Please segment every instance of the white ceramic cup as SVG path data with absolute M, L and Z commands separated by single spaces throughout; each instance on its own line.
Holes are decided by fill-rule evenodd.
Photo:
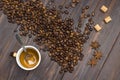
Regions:
M 32 70 L 36 68 L 37 68 L 41 61 L 41 55 L 38 49 L 33 46 L 27 45 L 29 46 L 25 46 L 25 48 L 31 48 L 35 50 L 36 51 L 37 51 L 39 59 L 37 64 L 33 67 L 31 68 L 27 68 L 23 66 L 20 62 L 20 54 L 22 53 L 23 49 L 24 48 L 20 48 L 17 53 L 16 56 L 16 61 L 19 67 L 25 70 Z

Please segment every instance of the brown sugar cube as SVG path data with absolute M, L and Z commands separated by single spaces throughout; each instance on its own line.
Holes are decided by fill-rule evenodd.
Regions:
M 108 23 L 112 20 L 110 16 L 108 16 L 104 19 L 105 23 Z
M 104 5 L 100 8 L 101 11 L 105 13 L 106 11 L 107 13 L 108 8 Z
M 13 52 L 12 56 L 15 57 L 16 57 L 17 53 L 15 52 Z
M 102 29 L 99 24 L 96 24 L 94 27 L 96 31 L 100 31 Z

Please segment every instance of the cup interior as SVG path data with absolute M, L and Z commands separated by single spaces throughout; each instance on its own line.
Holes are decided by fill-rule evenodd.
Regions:
M 36 47 L 28 45 L 29 46 L 25 46 L 26 50 L 27 48 L 34 49 L 37 53 L 39 58 L 37 63 L 34 67 L 30 68 L 27 68 L 22 65 L 20 61 L 20 56 L 23 50 L 23 48 L 20 48 L 17 53 L 16 57 L 16 61 L 19 67 L 25 70 L 32 70 L 36 68 L 36 66 L 37 68 L 41 61 L 41 56 L 39 51 Z

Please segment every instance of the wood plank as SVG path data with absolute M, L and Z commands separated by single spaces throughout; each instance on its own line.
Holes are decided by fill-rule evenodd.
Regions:
M 61 79 L 64 74 L 59 74 L 59 65 L 58 67 L 57 63 L 51 61 L 47 53 L 48 52 L 44 52 L 40 51 L 41 52 L 42 60 L 38 68 L 32 71 L 25 71 L 18 68 L 17 69 L 17 65 L 13 71 L 11 71 L 11 76 L 10 74 L 9 79 L 13 80 L 17 80 L 19 76 L 20 78 L 20 80 L 24 80 L 22 79 L 27 80 L 36 80 L 40 79 L 45 80 L 56 80 L 58 77 L 58 80 L 60 79 L 61 80 Z M 29 45 L 33 45 L 37 47 L 38 48 L 40 48 L 36 45 L 34 45 L 36 44 L 31 41 L 33 40 L 27 40 L 30 41 L 26 44 Z M 59 0 L 59 2 L 63 4 L 64 2 L 64 0 L 60 2 Z
M 14 68 L 15 64 L 17 67 L 15 60 L 14 62 L 15 58 L 14 60 L 10 55 L 12 50 L 13 52 L 13 48 L 17 46 L 15 46 L 16 42 L 15 44 L 14 34 L 13 31 L 15 27 L 15 25 L 10 24 L 6 22 L 5 26 L 6 24 L 8 28 L 7 30 L 6 27 L 4 33 L 1 34 L 0 39 L 1 44 L 0 49 L 1 49 L 0 56 L 0 80 L 10 80 L 8 79 L 10 74 L 11 74 L 11 72 Z M 4 29 L 4 24 L 3 27 Z
M 104 62 L 107 57 L 107 54 L 108 56 L 110 49 L 111 51 L 112 46 L 114 43 L 117 36 L 119 32 L 120 28 L 117 26 L 119 26 L 118 22 L 119 24 L 119 18 L 117 18 L 114 16 L 112 15 L 116 15 L 112 12 L 115 12 L 112 10 L 116 10 L 114 11 L 118 10 L 116 9 L 118 5 L 119 1 L 117 0 L 116 4 L 115 5 L 113 0 L 111 3 L 114 4 L 114 8 L 113 6 L 110 6 L 109 10 L 107 14 L 107 15 L 104 16 L 102 18 L 102 15 L 99 19 L 98 17 L 98 23 L 104 27 L 102 31 L 99 33 L 95 34 L 95 37 L 94 35 L 93 40 L 96 40 L 100 42 L 101 46 L 100 50 L 102 51 L 103 55 L 103 56 L 102 60 L 99 61 L 97 66 L 96 66 L 93 68 L 88 67 L 87 70 L 85 67 L 84 70 L 85 70 L 83 75 L 83 73 L 80 74 L 82 74 L 80 78 L 84 80 L 84 79 L 88 79 L 89 77 L 89 80 L 96 80 L 96 79 L 99 74 L 99 70 L 100 72 L 102 67 L 104 63 Z M 105 16 L 109 15 L 113 16 L 112 17 L 113 21 L 110 23 L 106 25 L 102 20 L 103 20 Z M 106 3 L 102 3 L 101 5 L 105 4 Z M 103 22 L 99 22 L 99 20 L 101 21 Z M 115 27 L 112 26 L 115 25 Z M 117 12 L 116 14 L 118 15 Z M 100 14 L 99 15 L 100 17 Z
M 0 80 L 11 80 L 11 75 L 15 73 L 13 71 L 15 70 L 17 71 L 14 71 L 18 73 L 18 71 L 20 75 L 21 75 L 23 75 L 19 77 L 23 77 L 24 75 L 24 73 L 22 73 L 20 74 L 20 71 L 17 70 L 19 69 L 16 63 L 15 59 L 14 59 L 10 56 L 12 51 L 17 50 L 21 47 L 17 44 L 19 43 L 16 44 L 16 40 L 14 36 L 14 30 L 17 26 L 16 24 L 12 24 L 7 22 L 7 18 L 3 13 L 2 15 L 2 20 L 1 18 L 0 29 L 1 27 L 0 32 L 0 41 L 1 45 L 0 46 Z M 17 74 L 13 75 L 15 76 Z M 12 80 L 14 80 L 13 78 Z
M 118 27 L 120 24 L 119 25 L 119 20 L 118 16 L 117 18 L 114 16 L 112 15 L 119 15 L 119 13 L 117 13 L 119 1 L 117 0 L 116 3 L 114 1 L 110 2 L 112 1 L 110 0 L 108 0 L 100 2 L 100 5 L 96 8 L 95 13 L 96 11 L 96 17 L 94 18 L 95 22 L 100 24 L 100 25 L 104 26 L 102 31 L 98 32 L 99 33 L 93 32 L 90 37 L 91 38 L 85 46 L 85 53 L 84 51 L 85 56 L 83 60 L 80 64 L 75 67 L 77 67 L 75 72 L 74 72 L 71 74 L 69 74 L 69 73 L 64 76 L 63 80 L 80 80 L 78 79 L 85 80 L 96 80 L 97 76 L 98 76 L 99 72 L 101 69 L 101 67 L 107 57 L 108 54 L 111 49 L 112 45 L 113 45 L 118 34 L 120 30 L 120 27 Z M 93 49 L 92 51 L 90 46 L 89 46 L 92 40 L 93 41 L 96 40 L 99 42 L 100 42 L 101 46 L 100 50 L 103 52 L 103 56 L 104 56 L 98 63 L 94 68 L 91 68 L 91 67 L 87 65 L 87 63 L 92 56 L 93 52 Z M 107 6 L 109 6 L 110 5 L 109 10 L 106 14 L 103 14 L 103 13 L 99 11 L 99 8 L 103 5 L 105 4 Z M 106 25 L 103 21 L 104 17 L 106 16 L 108 15 L 112 16 L 113 21 L 110 23 Z M 115 25 L 114 27 L 112 26 Z M 113 3 L 111 4 L 109 3 Z M 114 3 L 114 7 L 113 5 Z M 116 10 L 116 14 L 115 12 Z M 99 16 L 101 17 L 98 17 Z
M 116 40 L 116 41 L 113 46 L 112 50 L 110 52 L 110 56 L 109 54 L 107 61 L 106 59 L 106 63 L 105 63 L 103 68 L 101 72 L 100 73 L 100 74 L 97 79 L 98 80 L 120 80 L 120 61 L 119 63 L 120 57 L 120 31 L 119 34 Z
M 84 66 L 86 66 L 86 61 L 88 61 L 88 59 L 86 60 L 86 56 L 89 56 L 87 55 L 88 52 L 85 51 L 88 51 L 89 48 L 89 44 L 90 44 L 92 38 L 90 38 L 90 40 L 87 42 L 87 44 L 85 44 L 84 48 L 85 50 L 83 51 L 83 54 L 84 54 L 84 58 L 83 58 L 83 61 L 79 62 L 79 64 L 76 66 L 75 71 L 73 73 L 66 73 L 62 80 L 79 80 L 79 77 L 78 76 L 79 76 L 79 74 L 82 74 L 82 73 L 80 73 L 82 70 L 81 69 L 84 68 Z M 97 4 L 99 3 L 99 0 L 92 0 L 86 3 L 83 3 L 84 5 L 82 5 L 82 3 L 80 5 L 82 5 L 82 8 L 83 6 L 88 5 L 90 6 L 90 10 L 89 9 L 87 13 L 91 13 L 92 11 L 94 11 L 95 8 L 96 8 Z M 91 33 L 90 37 L 92 37 L 93 33 Z M 75 15 L 77 17 L 78 15 Z M 78 14 L 80 14 L 80 12 Z
M 118 0 L 79 0 L 82 2 L 74 9 L 69 9 L 70 13 L 70 15 L 64 15 L 64 17 L 73 17 L 75 21 L 75 24 L 77 24 L 78 16 L 79 16 L 81 7 L 86 5 L 90 5 L 90 10 L 87 12 L 89 13 L 94 10 L 95 10 L 96 14 L 96 16 L 94 19 L 96 23 L 98 23 L 103 26 L 103 30 L 97 33 L 95 31 L 90 35 L 90 39 L 85 46 L 84 54 L 85 56 L 83 60 L 77 65 L 74 72 L 73 73 L 59 74 L 59 68 L 60 68 L 56 62 L 51 61 L 49 55 L 48 57 L 47 52 L 40 51 L 42 56 L 42 60 L 40 65 L 39 66 L 39 67 L 34 70 L 30 71 L 25 71 L 19 68 L 16 63 L 15 58 L 13 58 L 10 56 L 10 52 L 15 51 L 17 51 L 20 47 L 20 46 L 16 40 L 14 34 L 15 36 L 14 29 L 18 26 L 15 24 L 11 24 L 7 22 L 7 19 L 5 15 L 3 13 L 0 17 L 0 44 L 1 42 L 0 49 L 0 80 L 40 80 L 38 79 L 43 80 L 97 80 L 95 79 L 102 80 L 108 80 L 112 79 L 114 80 L 118 80 L 120 79 L 119 74 L 120 74 L 119 69 L 120 69 L 119 58 L 119 49 L 120 29 L 119 24 L 120 26 L 120 9 L 119 5 L 120 1 Z M 103 52 L 103 57 L 98 63 L 95 67 L 91 68 L 90 66 L 86 65 L 88 61 L 91 57 L 93 53 L 93 50 L 91 50 L 90 44 L 92 40 L 96 40 L 100 42 L 101 46 L 100 50 Z M 109 11 L 105 14 L 99 11 L 99 8 L 104 4 L 109 7 Z M 105 24 L 102 20 L 108 15 L 110 15 L 112 18 L 113 19 L 111 23 L 107 24 Z M 32 45 L 38 48 L 39 50 L 39 48 L 36 44 L 32 42 L 32 39 L 24 38 L 23 38 L 27 45 Z M 60 4 L 64 6 L 66 4 L 72 0 L 56 0 L 57 6 Z M 47 4 L 48 0 L 42 0 L 46 3 L 44 4 Z M 117 66 L 110 66 L 110 67 L 108 66 L 112 64 Z M 116 41 L 117 35 L 118 37 L 118 39 Z M 105 77 L 107 76 L 112 76 L 110 77 Z M 112 72 L 113 70 L 113 73 L 109 73 Z M 116 51 L 116 55 L 115 53 Z

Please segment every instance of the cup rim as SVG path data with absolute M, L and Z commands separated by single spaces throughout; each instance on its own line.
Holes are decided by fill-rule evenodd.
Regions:
M 18 51 L 16 57 L 16 61 L 19 67 L 25 70 L 32 70 L 36 68 L 37 68 L 41 61 L 41 55 L 39 51 L 36 47 L 30 45 L 26 45 L 25 48 L 32 48 L 37 51 L 39 59 L 37 64 L 33 67 L 31 68 L 27 68 L 23 66 L 22 65 L 19 58 L 21 53 L 23 50 L 22 46 Z

